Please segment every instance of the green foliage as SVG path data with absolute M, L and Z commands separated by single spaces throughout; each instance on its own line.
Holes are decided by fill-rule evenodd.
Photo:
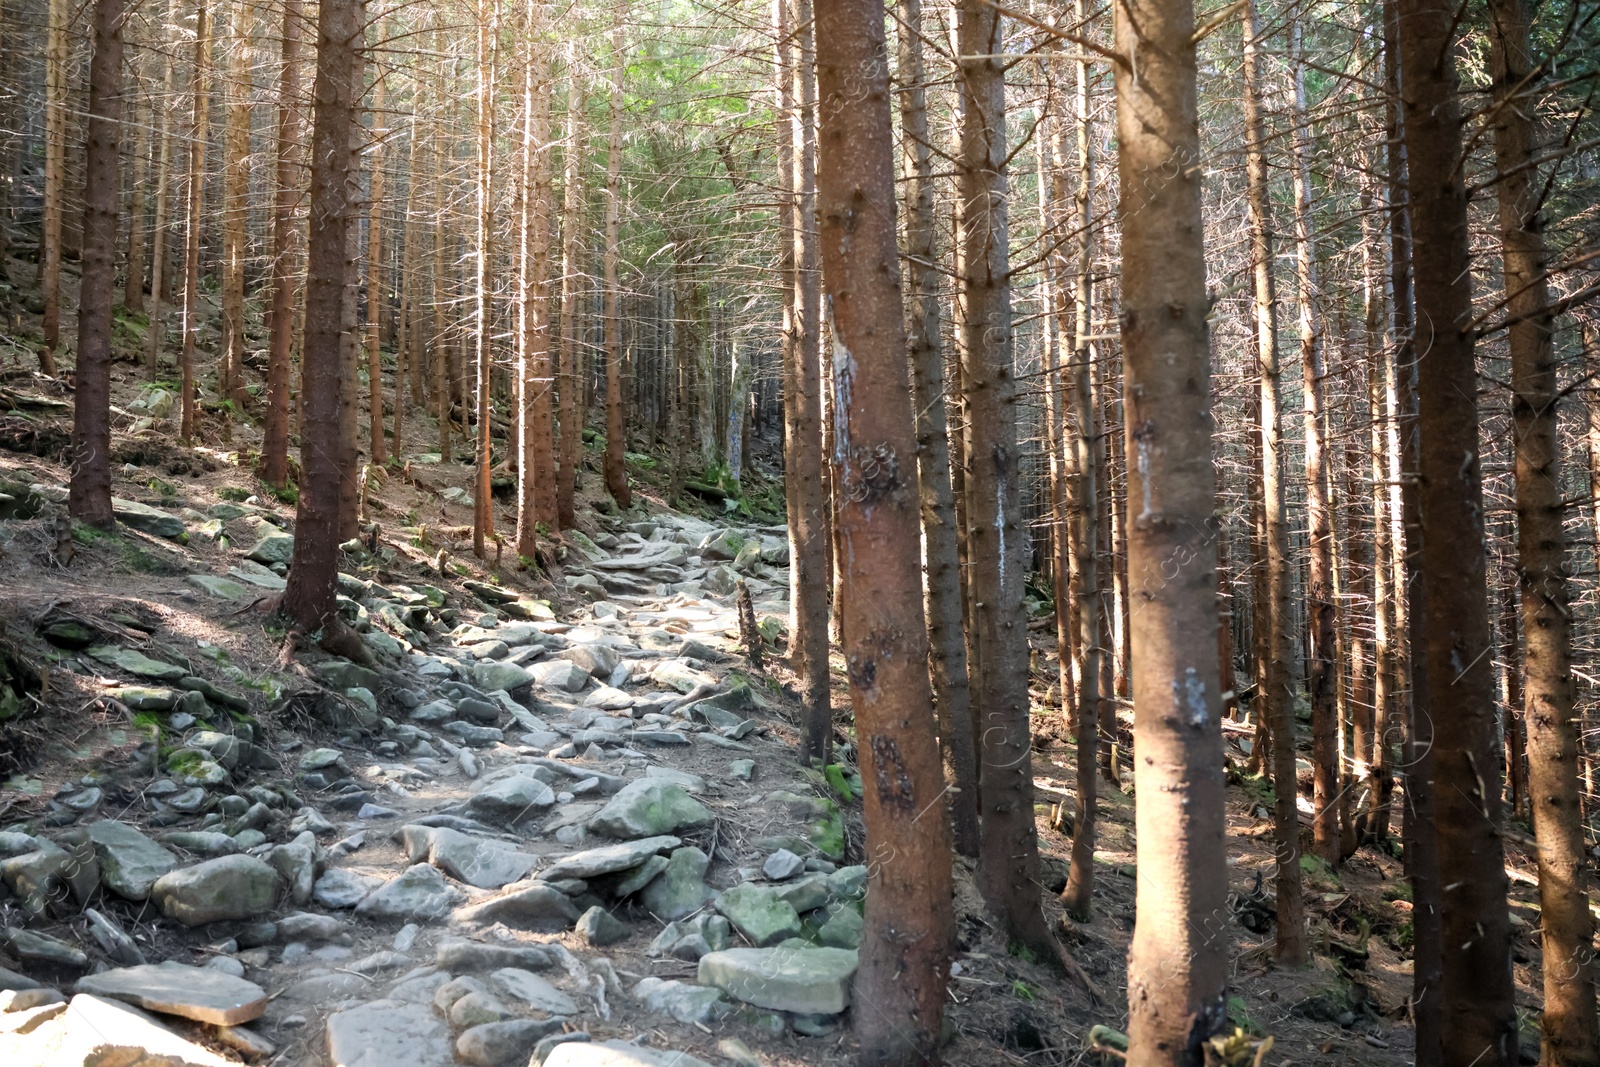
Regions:
M 1260 1028 L 1250 1015 L 1245 1001 L 1241 997 L 1233 996 L 1227 999 L 1227 1016 L 1230 1023 L 1236 1027 L 1251 1034 L 1261 1034 Z
M 846 833 L 842 814 L 839 809 L 830 802 L 828 812 L 813 830 L 811 837 L 812 843 L 826 856 L 837 859 L 844 857 L 846 846 Z
M 1027 945 L 1019 941 L 1011 941 L 1006 948 L 1009 954 L 1028 963 L 1036 964 L 1040 962 L 1038 954 Z
M 72 534 L 74 542 L 87 546 L 93 545 L 109 537 L 116 536 L 112 533 L 74 520 Z
M 847 805 L 853 803 L 860 786 L 859 774 L 853 774 L 846 766 L 833 762 L 823 769 L 827 783 L 843 804 Z
M 1020 979 L 1016 979 L 1012 982 L 1011 989 L 1012 995 L 1031 1004 L 1036 1001 L 1036 995 L 1034 989 L 1026 982 Z
M 164 501 L 177 498 L 177 491 L 176 486 L 159 478 L 152 478 L 147 485 L 150 490 L 158 492 Z
M 298 501 L 298 487 L 295 482 L 289 481 L 282 487 L 268 487 L 268 492 L 281 503 L 288 505 L 296 505 Z
M 225 501 L 238 503 L 246 500 L 253 494 L 249 491 L 241 488 L 230 486 L 223 486 L 216 491 L 218 497 Z

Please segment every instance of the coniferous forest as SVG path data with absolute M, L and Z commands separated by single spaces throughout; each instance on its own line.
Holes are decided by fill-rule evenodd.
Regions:
M 0 1063 L 60 1067 L 106 1064 L 563 1067 L 1413 1064 L 1417 1067 L 1599 1067 L 1600 789 L 1600 5 L 1590 0 L 1109 0 L 608 0 L 0 0 Z

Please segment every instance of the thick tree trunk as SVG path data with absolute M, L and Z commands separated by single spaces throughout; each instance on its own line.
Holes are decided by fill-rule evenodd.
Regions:
M 1579 797 L 1578 741 L 1574 721 L 1575 684 L 1572 672 L 1572 626 L 1566 568 L 1557 409 L 1558 389 L 1541 214 L 1545 193 L 1533 164 L 1537 147 L 1531 114 L 1537 86 L 1529 41 L 1529 11 L 1524 0 L 1490 0 L 1491 62 L 1495 103 L 1494 138 L 1506 308 L 1510 319 L 1518 554 L 1524 646 L 1528 789 L 1538 852 L 1544 1002 L 1541 1063 L 1546 1067 L 1594 1067 L 1600 1063 L 1600 1022 L 1596 1013 L 1596 981 L 1584 830 Z
M 111 497 L 109 411 L 112 311 L 115 295 L 114 273 L 120 190 L 120 158 L 125 0 L 97 0 L 93 16 L 93 56 L 90 69 L 83 261 L 79 306 L 73 437 L 73 459 L 69 491 L 69 511 L 76 520 L 104 529 L 114 525 Z
M 582 179 L 584 90 L 579 78 L 575 41 L 569 48 L 567 58 L 567 112 L 565 133 L 561 254 L 559 423 L 561 439 L 556 491 L 559 528 L 570 529 L 576 525 L 574 503 L 578 467 L 582 460 L 583 401 L 584 381 L 582 348 L 579 343 L 579 300 L 583 283 L 580 260 L 585 217 L 585 200 Z
M 1463 332 L 1471 317 L 1470 258 L 1458 90 L 1454 61 L 1456 5 L 1438 0 L 1401 0 L 1397 3 L 1407 152 L 1411 168 L 1412 256 L 1417 314 L 1418 388 L 1420 519 L 1426 533 L 1422 563 L 1429 624 L 1422 653 L 1430 681 L 1440 684 L 1433 704 L 1418 707 L 1417 718 L 1432 717 L 1442 924 L 1443 1053 L 1446 1064 L 1514 1065 L 1517 1055 L 1503 844 L 1500 834 L 1500 776 L 1489 640 L 1476 372 L 1472 336 Z
M 277 111 L 276 171 L 272 245 L 272 286 L 267 383 L 267 404 L 262 447 L 262 479 L 270 486 L 281 488 L 288 482 L 288 437 L 295 308 L 294 292 L 297 262 L 297 231 L 295 213 L 300 171 L 299 142 L 301 125 L 298 104 L 300 89 L 299 57 L 302 28 L 302 0 L 283 0 L 282 52 Z
M 900 0 L 898 41 L 900 89 L 899 95 L 904 149 L 905 258 L 908 264 L 908 338 L 916 419 L 919 490 L 924 553 L 926 610 L 930 648 L 929 664 L 947 780 L 954 788 L 950 803 L 956 848 L 963 856 L 976 857 L 979 847 L 978 780 L 966 651 L 962 624 L 961 583 L 951 477 L 944 355 L 940 339 L 940 306 L 931 140 L 926 101 L 926 77 L 923 64 L 921 0 Z
M 962 109 L 962 153 L 958 177 L 959 238 L 962 244 L 961 291 L 961 360 L 969 409 L 968 528 L 972 618 L 981 669 L 972 677 L 977 703 L 984 710 L 978 756 L 982 827 L 978 876 L 986 904 L 999 917 L 1008 937 L 1049 959 L 1055 951 L 1039 902 L 1031 761 L 1027 626 L 1023 594 L 1027 535 L 1022 523 L 1007 221 L 1005 90 L 1001 15 L 981 0 L 962 0 L 957 9 Z
M 523 112 L 522 179 L 526 199 L 521 226 L 519 289 L 521 336 L 519 367 L 519 406 L 517 546 L 519 557 L 533 557 L 540 525 L 550 534 L 558 525 L 553 432 L 553 385 L 549 312 L 549 276 L 551 232 L 550 130 L 550 65 L 544 27 L 545 15 L 542 5 L 534 6 L 528 70 L 524 75 Z
M 191 119 L 189 127 L 189 163 L 186 184 L 186 216 L 183 295 L 179 370 L 180 380 L 180 442 L 186 446 L 192 441 L 197 429 L 197 413 L 194 362 L 199 326 L 200 235 L 204 220 L 204 196 L 206 152 L 209 135 L 209 95 L 210 35 L 207 0 L 199 0 L 196 16 L 196 35 L 191 83 Z
M 1189 0 L 1118 0 L 1115 6 L 1118 109 L 1118 154 L 1123 216 L 1122 335 L 1125 362 L 1129 580 L 1142 601 L 1131 617 L 1132 687 L 1135 702 L 1138 878 L 1137 915 L 1128 964 L 1130 1065 L 1199 1067 L 1206 1038 L 1226 1026 L 1227 928 L 1214 919 L 1226 909 L 1224 786 L 1215 646 L 1215 493 L 1212 463 L 1207 289 L 1203 257 L 1193 9 Z
M 1243 66 L 1245 85 L 1246 167 L 1253 291 L 1254 351 L 1260 379 L 1258 413 L 1261 460 L 1260 497 L 1264 568 L 1256 600 L 1256 624 L 1260 653 L 1259 684 L 1255 705 L 1271 737 L 1271 775 L 1274 787 L 1276 933 L 1275 956 L 1285 964 L 1298 965 L 1306 960 L 1305 919 L 1302 884 L 1293 704 L 1293 678 L 1290 598 L 1293 580 L 1288 552 L 1288 531 L 1284 481 L 1286 470 L 1280 367 L 1276 333 L 1277 301 L 1274 272 L 1274 235 L 1262 109 L 1260 23 L 1252 2 L 1243 26 Z
M 623 28 L 626 18 L 626 3 L 618 1 L 610 34 L 611 58 L 605 221 L 604 281 L 605 291 L 604 327 L 606 364 L 606 442 L 603 464 L 607 489 L 619 508 L 627 509 L 633 504 L 625 467 L 626 429 L 623 394 L 623 362 L 618 275 L 621 183 L 621 157 L 623 90 Z
M 868 849 L 886 860 L 871 867 L 856 997 L 872 1009 L 855 1013 L 860 1063 L 866 1067 L 905 1067 L 937 1062 L 954 931 L 949 832 L 945 819 L 917 817 L 940 802 L 943 784 L 932 711 L 917 553 L 904 550 L 920 536 L 914 469 L 915 437 L 906 359 L 895 221 L 895 190 L 884 18 L 880 0 L 820 0 L 815 14 L 820 109 L 818 204 L 824 238 L 821 243 L 832 345 L 831 365 L 837 406 L 835 462 L 846 582 L 844 654 L 860 743 Z
M 282 601 L 284 611 L 302 631 L 328 641 L 343 630 L 335 603 L 341 482 L 346 474 L 339 465 L 339 422 L 352 416 L 353 386 L 342 381 L 346 291 L 354 278 L 348 242 L 360 199 L 357 115 L 363 83 L 363 8 L 358 0 L 319 0 L 311 171 L 305 333 L 301 370 L 302 444 L 302 479 L 296 517 L 294 555 Z M 365 647 L 355 641 L 351 652 Z

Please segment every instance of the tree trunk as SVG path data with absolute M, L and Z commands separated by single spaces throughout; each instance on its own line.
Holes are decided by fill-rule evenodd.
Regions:
M 561 251 L 559 426 L 561 437 L 556 491 L 559 528 L 570 529 L 576 525 L 574 503 L 578 466 L 582 461 L 583 393 L 584 381 L 582 351 L 579 341 L 578 312 L 582 283 L 580 257 L 583 247 L 580 238 L 585 228 L 585 200 L 582 181 L 585 93 L 578 74 L 576 42 L 570 44 L 567 59 L 567 113 L 565 133 Z
M 916 419 L 920 507 L 925 563 L 925 598 L 930 648 L 930 671 L 947 782 L 955 788 L 950 803 L 956 848 L 963 856 L 976 857 L 979 848 L 978 783 L 971 701 L 962 621 L 961 582 L 951 477 L 944 355 L 941 343 L 939 278 L 933 172 L 922 43 L 922 0 L 900 0 L 898 40 L 901 120 L 904 133 L 904 167 L 905 255 L 908 265 L 908 338 Z
M 381 345 L 381 320 L 386 302 L 382 265 L 383 246 L 384 146 L 385 136 L 383 108 L 384 97 L 383 80 L 375 77 L 371 101 L 372 126 L 367 135 L 371 146 L 367 165 L 370 172 L 369 184 L 366 265 L 367 269 L 365 342 L 369 382 L 369 446 L 371 464 L 381 466 L 387 458 L 384 426 Z M 378 37 L 382 37 L 381 22 L 378 27 Z
M 540 524 L 549 533 L 558 527 L 553 430 L 553 384 L 549 313 L 549 274 L 551 233 L 550 128 L 550 65 L 544 25 L 546 17 L 542 4 L 534 6 L 528 70 L 524 76 L 523 182 L 527 199 L 521 237 L 519 288 L 521 299 L 520 421 L 517 543 L 519 556 L 533 557 Z
M 623 31 L 627 15 L 624 0 L 618 0 L 610 35 L 611 51 L 608 150 L 605 208 L 605 250 L 604 254 L 606 383 L 606 443 L 603 462 L 607 489 L 619 508 L 626 509 L 633 505 L 625 467 L 626 427 L 623 406 L 623 363 L 618 276 L 621 181 L 621 158 L 624 54 Z
M 302 26 L 301 0 L 284 0 L 282 35 L 282 63 L 278 93 L 276 178 L 273 222 L 272 297 L 270 321 L 266 411 L 262 450 L 262 478 L 268 485 L 282 489 L 288 481 L 288 443 L 297 256 L 295 209 L 299 186 L 300 88 L 299 57 Z
M 1201 158 L 1197 126 L 1194 18 L 1190 0 L 1116 0 L 1116 49 L 1131 62 L 1116 64 L 1119 166 L 1123 214 L 1122 335 L 1125 365 L 1129 579 L 1142 603 L 1129 619 L 1136 735 L 1137 918 L 1128 962 L 1130 1065 L 1201 1065 L 1205 1040 L 1226 1025 L 1227 927 L 1215 921 L 1226 907 L 1224 787 L 1215 647 L 1215 492 L 1212 462 L 1207 293 L 1202 243 Z
M 917 817 L 940 800 L 944 785 L 932 711 L 917 553 L 904 551 L 919 537 L 918 501 L 912 470 L 916 445 L 907 369 L 895 220 L 895 193 L 886 41 L 881 0 L 819 0 L 816 11 L 816 65 L 820 103 L 818 205 L 824 239 L 820 242 L 833 348 L 831 362 L 837 409 L 835 472 L 841 486 L 839 514 L 846 579 L 844 654 L 858 732 L 869 850 L 886 860 L 871 867 L 856 996 L 873 1010 L 855 1013 L 859 1064 L 877 1067 L 936 1063 L 954 933 L 949 832 L 945 819 Z
M 251 28 L 250 0 L 234 0 L 231 9 L 231 31 L 225 52 L 227 63 L 222 95 L 226 106 L 224 144 L 221 297 L 221 359 L 218 377 L 219 400 L 237 402 L 242 396 L 240 378 L 244 357 L 245 263 L 248 221 L 248 159 L 250 148 L 251 104 L 249 96 L 250 83 L 247 65 Z M 224 411 L 224 425 L 231 433 L 232 411 Z
M 68 500 L 71 517 L 90 525 L 108 529 L 114 525 L 111 497 L 109 409 L 112 315 L 115 285 L 114 274 L 120 191 L 120 141 L 123 86 L 123 39 L 125 0 L 96 0 L 93 17 L 93 55 L 90 71 L 82 281 L 80 290 L 73 435 L 73 459 Z
M 1411 168 L 1412 255 L 1417 313 L 1418 385 L 1420 519 L 1424 529 L 1423 580 L 1429 617 L 1423 656 L 1430 681 L 1449 681 L 1434 704 L 1419 706 L 1417 718 L 1429 715 L 1438 726 L 1432 738 L 1440 880 L 1442 887 L 1443 1053 L 1446 1064 L 1512 1065 L 1517 1056 L 1504 859 L 1500 831 L 1500 777 L 1489 642 L 1476 373 L 1472 335 L 1463 331 L 1471 317 L 1470 260 L 1458 90 L 1454 64 L 1455 6 L 1438 0 L 1398 0 L 1406 145 Z
M 479 0 L 477 15 L 477 109 L 476 230 L 474 335 L 476 376 L 476 472 L 474 497 L 473 552 L 479 560 L 487 558 L 486 541 L 495 537 L 492 492 L 492 417 L 491 380 L 493 369 L 493 349 L 491 316 L 491 288 L 494 223 L 493 183 L 495 119 L 494 102 L 499 43 L 499 0 Z
M 175 83 L 175 63 L 169 54 L 163 57 L 163 82 L 160 104 L 152 110 L 156 112 L 157 134 L 156 188 L 151 240 L 152 246 L 150 279 L 151 303 L 147 336 L 146 361 L 148 378 L 156 379 L 159 368 L 160 350 L 165 338 L 162 317 L 162 301 L 170 285 L 167 278 L 170 178 L 172 147 L 172 122 L 170 105 Z M 168 0 L 167 25 L 174 24 L 178 19 L 179 0 Z
M 60 284 L 62 249 L 62 230 L 68 109 L 67 91 L 68 23 L 72 10 L 68 0 L 48 0 L 45 66 L 45 163 L 38 281 L 43 302 L 43 345 L 39 354 L 41 372 L 50 378 L 57 374 L 55 355 L 60 345 Z
M 321 634 L 325 643 L 344 630 L 335 604 L 341 483 L 346 473 L 339 465 L 339 424 L 353 415 L 345 400 L 354 390 L 341 380 L 347 287 L 355 278 L 349 256 L 349 239 L 360 197 L 357 115 L 363 83 L 363 12 L 359 0 L 319 0 L 311 170 L 305 332 L 301 364 L 302 478 L 296 517 L 294 555 L 282 601 L 284 611 L 306 635 Z M 358 640 L 350 646 L 353 652 L 365 648 Z
M 186 210 L 184 290 L 182 310 L 180 362 L 180 441 L 185 447 L 191 443 L 197 428 L 196 388 L 194 362 L 199 326 L 200 233 L 204 222 L 204 193 L 209 103 L 210 32 L 207 0 L 199 0 L 196 15 L 196 35 L 191 83 L 191 119 L 189 129 L 189 163 L 186 184 Z
M 129 232 L 123 300 L 123 305 L 130 314 L 144 313 L 145 258 L 147 251 L 145 224 L 147 175 L 150 155 L 154 145 L 151 135 L 155 112 L 160 109 L 160 103 L 153 103 L 150 109 L 150 120 L 133 122 L 131 155 L 133 164 L 129 190 Z M 5 259 L 5 239 L 0 235 L 0 263 Z M 0 154 L 0 173 L 6 168 L 7 159 Z M 4 209 L 0 206 L 0 229 L 4 228 Z M 136 109 L 130 105 L 129 116 L 137 116 Z M 136 73 L 134 83 L 139 84 Z
M 1541 1063 L 1546 1067 L 1594 1067 L 1600 1063 L 1600 1022 L 1596 1013 L 1596 984 L 1584 830 L 1580 805 L 1571 623 L 1565 554 L 1557 406 L 1558 394 L 1541 211 L 1545 195 L 1533 164 L 1537 147 L 1532 118 L 1537 87 L 1529 41 L 1529 12 L 1524 0 L 1490 0 L 1491 64 L 1495 104 L 1494 141 L 1506 308 L 1509 317 L 1515 442 L 1515 494 L 1524 658 L 1529 797 L 1538 852 L 1544 1002 Z M 1514 708 L 1508 708 L 1508 731 L 1514 730 Z
M 1243 29 L 1247 177 L 1250 229 L 1255 354 L 1260 377 L 1258 414 L 1261 446 L 1261 502 L 1265 568 L 1257 598 L 1257 628 L 1262 654 L 1256 706 L 1271 736 L 1271 773 L 1274 789 L 1276 931 L 1274 953 L 1285 964 L 1298 965 L 1306 961 L 1305 919 L 1302 884 L 1294 728 L 1290 598 L 1292 590 L 1284 480 L 1286 465 L 1279 356 L 1276 335 L 1277 300 L 1273 270 L 1274 236 L 1261 99 L 1260 27 L 1255 4 L 1251 2 Z

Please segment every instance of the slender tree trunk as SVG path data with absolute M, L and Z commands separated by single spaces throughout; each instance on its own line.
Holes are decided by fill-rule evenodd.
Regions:
M 338 617 L 335 601 L 341 485 L 345 475 L 339 464 L 339 424 L 353 414 L 347 402 L 354 388 L 341 380 L 347 290 L 355 275 L 349 256 L 350 235 L 360 197 L 357 115 L 363 83 L 363 11 L 359 0 L 319 0 L 312 144 L 305 333 L 301 365 L 302 481 L 298 500 L 293 559 L 282 601 L 283 610 L 306 635 L 321 633 L 325 647 L 347 632 Z M 365 645 L 358 640 L 344 642 L 344 655 L 362 655 Z
M 491 288 L 494 222 L 493 184 L 495 119 L 494 101 L 499 42 L 499 0 L 479 0 L 477 36 L 477 133 L 475 300 L 474 330 L 476 377 L 476 473 L 474 499 L 473 550 L 478 559 L 486 558 L 486 541 L 495 538 L 492 493 L 492 410 L 491 387 L 493 352 L 491 313 Z
M 382 268 L 383 242 L 384 162 L 385 118 L 383 113 L 384 95 L 382 78 L 374 79 L 371 105 L 372 125 L 369 135 L 371 147 L 367 164 L 370 173 L 369 184 L 366 265 L 367 269 L 365 343 L 369 382 L 369 423 L 370 461 L 375 466 L 381 466 L 387 459 L 383 413 L 381 338 L 382 318 L 386 302 Z M 382 36 L 381 22 L 378 28 L 378 37 Z
M 93 526 L 107 528 L 114 526 L 111 497 L 109 409 L 112 316 L 115 284 L 114 273 L 120 190 L 120 145 L 123 86 L 123 43 L 125 0 L 96 0 L 93 17 L 93 56 L 90 69 L 82 282 L 80 290 L 73 435 L 73 459 L 68 500 L 71 517 Z
M 53 378 L 57 372 L 55 354 L 60 345 L 60 283 L 62 252 L 62 230 L 68 109 L 67 91 L 68 23 L 72 10 L 69 0 L 48 0 L 45 66 L 45 165 L 38 281 L 44 306 L 42 327 L 44 344 L 39 353 L 40 371 Z
M 281 69 L 278 93 L 275 196 L 273 222 L 272 297 L 269 334 L 267 404 L 262 447 L 262 478 L 268 485 L 281 488 L 287 484 L 289 421 L 295 306 L 294 292 L 297 263 L 297 231 L 295 213 L 300 174 L 299 141 L 301 124 L 298 103 L 300 91 L 299 57 L 302 28 L 302 6 L 300 0 L 284 0 Z
M 1194 19 L 1190 0 L 1117 0 L 1115 45 L 1127 62 L 1117 64 L 1119 170 L 1123 213 L 1122 335 L 1125 363 L 1129 581 L 1139 590 L 1141 607 L 1130 619 L 1135 708 L 1138 869 L 1137 917 L 1128 961 L 1129 1065 L 1200 1065 L 1206 1038 L 1226 1026 L 1227 938 L 1216 918 L 1226 908 L 1224 789 L 1215 647 L 1215 491 L 1212 464 L 1207 293 L 1202 243 L 1201 166 L 1197 121 Z M 1170 578 L 1173 560 L 1188 562 Z
M 1398 0 L 1406 146 L 1411 168 L 1411 203 L 1418 351 L 1428 355 L 1418 360 L 1420 519 L 1427 533 L 1422 552 L 1429 625 L 1422 651 L 1430 680 L 1441 683 L 1435 704 L 1419 706 L 1417 719 L 1430 714 L 1438 727 L 1432 739 L 1442 911 L 1443 1053 L 1446 1064 L 1512 1065 L 1517 1056 L 1503 844 L 1500 834 L 1500 777 L 1489 644 L 1476 372 L 1472 336 L 1463 331 L 1471 316 L 1470 266 L 1458 88 L 1453 58 L 1456 7 L 1441 0 Z
M 1518 584 L 1509 574 L 1503 592 L 1499 626 L 1501 661 L 1499 665 L 1503 675 L 1505 696 L 1504 714 L 1499 725 L 1504 745 L 1507 819 L 1515 819 L 1524 814 L 1527 798 L 1526 754 L 1521 710 L 1524 698 L 1522 680 L 1523 665 L 1519 638 L 1518 607 Z M 1505 561 L 1505 570 L 1511 571 L 1510 561 Z
M 433 147 L 434 163 L 432 217 L 432 333 L 430 351 L 441 465 L 451 462 L 451 417 L 455 387 L 451 370 L 450 347 L 455 339 L 447 336 L 445 323 L 446 303 L 450 300 L 451 290 L 446 269 L 446 232 L 444 223 L 446 195 L 446 149 L 444 141 L 444 122 L 436 120 L 433 130 Z M 441 57 L 436 81 L 441 87 L 445 85 L 444 62 Z M 438 32 L 435 37 L 442 57 L 443 33 Z
M 929 131 L 923 58 L 921 0 L 900 0 L 898 40 L 901 120 L 904 133 L 904 194 L 906 261 L 909 265 L 907 322 L 916 421 L 920 506 L 925 562 L 925 596 L 930 648 L 929 665 L 947 781 L 955 788 L 950 803 L 957 851 L 974 858 L 979 848 L 978 781 L 965 641 L 962 627 L 961 582 L 951 480 L 944 355 L 940 341 L 939 284 L 931 136 Z
M 411 402 L 420 406 L 422 398 L 420 315 L 417 303 L 419 288 L 419 240 L 413 221 L 420 176 L 417 169 L 418 127 L 413 114 L 410 130 L 406 171 L 406 194 L 400 231 L 399 280 L 400 309 L 398 318 L 396 347 L 397 361 L 393 394 L 394 415 L 393 454 L 397 460 L 403 460 L 408 378 Z
M 528 69 L 524 76 L 522 181 L 526 195 L 521 231 L 519 290 L 521 299 L 520 420 L 517 545 L 519 556 L 533 557 L 539 525 L 552 532 L 558 525 L 553 443 L 552 368 L 549 313 L 549 283 L 551 204 L 550 165 L 550 67 L 542 6 L 535 6 Z
M 250 147 L 251 107 L 247 63 L 252 27 L 251 0 L 234 0 L 230 14 L 231 25 L 225 52 L 227 63 L 222 87 L 226 111 L 224 141 L 221 297 L 221 358 L 218 377 L 218 394 L 221 401 L 238 401 L 242 396 L 240 377 L 243 365 L 245 340 L 244 331 L 245 265 L 248 219 L 248 159 Z M 232 412 L 224 410 L 224 431 L 231 433 Z
M 576 525 L 574 502 L 578 466 L 582 461 L 582 394 L 584 377 L 578 325 L 578 310 L 582 281 L 580 259 L 585 218 L 585 201 L 582 179 L 585 95 L 578 73 L 576 42 L 570 42 L 567 57 L 567 112 L 565 133 L 562 225 L 561 230 L 560 365 L 559 420 L 561 439 L 556 491 L 559 528 L 570 529 Z
M 818 195 L 837 419 L 835 461 L 846 581 L 844 654 L 860 744 L 866 823 L 872 854 L 892 858 L 871 867 L 856 996 L 873 1010 L 855 1013 L 860 1065 L 904 1067 L 937 1062 L 954 931 L 949 830 L 944 818 L 916 818 L 939 801 L 943 788 L 939 749 L 935 739 L 917 553 L 903 550 L 920 536 L 913 468 L 916 444 L 907 368 L 895 220 L 895 192 L 886 40 L 881 0 L 821 0 L 817 5 L 816 61 L 820 106 Z
M 129 231 L 123 299 L 123 305 L 130 314 L 144 313 L 145 258 L 147 253 L 145 222 L 147 202 L 146 189 L 150 156 L 154 146 L 150 131 L 154 123 L 154 115 L 161 105 L 156 104 L 149 107 L 150 117 L 145 121 L 134 121 L 132 125 L 132 173 L 129 185 Z M 0 236 L 0 263 L 5 259 L 5 240 Z M 5 173 L 7 159 L 0 154 L 0 173 Z M 0 229 L 5 228 L 4 209 L 0 206 Z M 130 116 L 138 116 L 135 104 L 128 108 Z M 139 78 L 135 75 L 133 81 L 137 91 Z
M 186 181 L 186 210 L 184 291 L 182 311 L 180 364 L 180 442 L 186 446 L 191 442 L 197 429 L 196 390 L 194 362 L 199 326 L 200 234 L 204 221 L 204 193 L 209 104 L 210 28 L 206 0 L 199 0 L 196 16 L 196 36 L 191 84 L 191 110 L 188 175 Z
M 625 465 L 626 429 L 623 402 L 623 363 L 618 278 L 621 178 L 621 156 L 624 52 L 623 29 L 626 19 L 626 4 L 619 0 L 610 34 L 611 56 L 607 177 L 605 207 L 605 248 L 604 259 L 606 379 L 606 441 L 604 467 L 607 489 L 619 508 L 626 509 L 633 505 Z
M 1510 318 L 1518 555 L 1526 675 L 1524 723 L 1527 731 L 1528 791 L 1538 852 L 1544 1004 L 1541 1063 L 1546 1067 L 1594 1067 L 1600 1063 L 1600 1022 L 1596 1013 L 1596 979 L 1584 830 L 1580 805 L 1571 624 L 1565 555 L 1557 406 L 1558 392 L 1541 210 L 1545 194 L 1533 164 L 1537 147 L 1532 119 L 1537 83 L 1529 41 L 1530 14 L 1524 0 L 1490 0 L 1491 62 L 1495 103 L 1494 138 L 1506 308 Z
M 163 79 L 159 106 L 155 107 L 157 130 L 156 188 L 152 227 L 151 280 L 151 304 L 147 337 L 146 363 L 148 378 L 155 379 L 158 373 L 161 347 L 165 339 L 162 315 L 162 301 L 170 285 L 167 278 L 168 256 L 167 242 L 169 222 L 170 176 L 172 148 L 172 129 L 171 106 L 175 82 L 175 64 L 170 55 L 163 58 Z M 178 16 L 178 0 L 168 0 L 167 25 L 175 24 Z

